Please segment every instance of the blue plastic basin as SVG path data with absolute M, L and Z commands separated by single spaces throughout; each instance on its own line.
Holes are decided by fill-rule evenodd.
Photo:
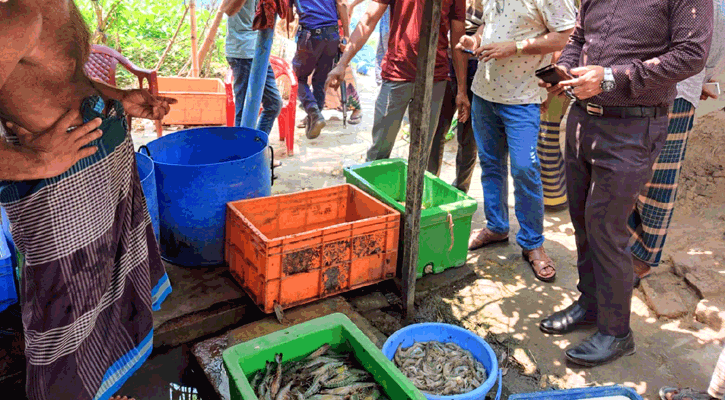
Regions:
M 142 188 L 143 191 L 146 198 L 147 208 L 149 212 L 153 229 L 158 242 L 159 236 L 159 217 L 157 191 L 154 167 L 153 161 L 145 155 L 140 153 L 136 153 L 136 161 Z
M 4 210 L 0 208 L 0 213 L 2 213 L 2 229 L 0 229 L 0 311 L 3 311 L 13 304 L 17 303 L 18 299 L 14 276 L 15 272 L 14 267 L 14 252 L 12 249 L 12 240 L 9 234 L 9 222 Z
M 453 342 L 462 348 L 471 352 L 475 359 L 482 363 L 487 372 L 487 379 L 480 387 L 467 393 L 449 396 L 439 396 L 423 392 L 428 400 L 465 400 L 484 399 L 498 379 L 498 389 L 495 399 L 500 400 L 502 387 L 501 376 L 496 355 L 486 341 L 477 335 L 467 330 L 453 325 L 440 323 L 423 323 L 410 325 L 394 333 L 383 345 L 382 352 L 388 359 L 393 360 L 394 355 L 400 345 L 405 349 L 417 342 L 437 341 L 443 343 Z
M 159 244 L 162 257 L 169 262 L 183 266 L 206 266 L 222 264 L 224 260 L 226 202 L 271 195 L 271 170 L 267 136 L 263 131 L 247 128 L 212 127 L 183 130 L 159 138 L 146 145 L 154 164 L 158 201 L 160 237 Z

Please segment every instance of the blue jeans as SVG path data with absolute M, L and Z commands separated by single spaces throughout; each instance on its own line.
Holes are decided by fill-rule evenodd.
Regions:
M 298 98 L 307 114 L 319 113 L 324 108 L 326 95 L 325 86 L 327 76 L 334 66 L 339 50 L 340 38 L 337 25 L 333 27 L 322 28 L 320 33 L 300 28 L 297 35 L 297 50 L 293 60 L 292 65 L 298 81 Z M 312 89 L 308 83 L 309 76 L 312 75 Z
M 279 91 L 277 87 L 273 69 L 270 64 L 267 71 L 266 80 L 263 94 L 262 103 L 263 111 L 258 121 L 257 129 L 269 134 L 274 124 L 275 119 L 279 116 L 283 105 L 282 99 Z M 240 127 L 247 89 L 252 59 L 227 58 L 228 63 L 232 69 L 234 77 L 235 117 L 235 126 Z
M 484 208 L 488 229 L 496 233 L 509 233 L 508 200 L 508 174 L 507 155 L 510 155 L 511 171 L 514 182 L 515 212 L 521 228 L 517 235 L 517 242 L 525 250 L 531 250 L 541 246 L 544 242 L 543 231 L 543 218 L 544 212 L 542 183 L 540 173 L 540 164 L 537 153 L 537 143 L 540 120 L 540 104 L 508 105 L 490 102 L 474 95 L 472 99 L 472 109 L 471 116 L 482 173 L 482 183 L 484 198 Z

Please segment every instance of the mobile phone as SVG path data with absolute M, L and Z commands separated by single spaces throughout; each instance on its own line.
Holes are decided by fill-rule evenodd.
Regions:
M 704 86 L 711 92 L 719 96 L 721 93 L 720 86 L 719 82 L 706 82 Z
M 553 64 L 547 66 L 537 70 L 535 73 L 536 76 L 545 82 L 550 84 L 555 85 L 562 81 L 570 79 L 571 77 L 569 74 L 563 71 Z

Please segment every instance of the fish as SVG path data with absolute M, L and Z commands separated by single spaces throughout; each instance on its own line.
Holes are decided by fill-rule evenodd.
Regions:
M 271 397 L 276 398 L 281 386 L 282 372 L 282 356 L 284 356 L 280 353 L 275 355 L 275 361 L 277 365 L 276 367 L 276 371 L 269 386 L 270 390 Z
M 470 352 L 451 342 L 443 343 L 435 341 L 417 342 L 411 346 L 404 349 L 400 344 L 393 357 L 393 361 L 400 371 L 421 391 L 435 395 L 453 395 L 467 393 L 481 386 L 487 377 L 487 372 L 483 366 Z
M 372 375 L 364 369 L 351 354 L 332 351 L 330 344 L 324 344 L 308 355 L 299 359 L 283 362 L 282 354 L 275 354 L 274 361 L 266 361 L 265 368 L 258 371 L 251 377 L 250 383 L 255 390 L 260 400 L 390 400 L 385 397 L 383 389 L 374 379 Z

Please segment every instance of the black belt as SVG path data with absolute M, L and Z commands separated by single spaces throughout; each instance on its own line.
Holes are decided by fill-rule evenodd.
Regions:
M 668 115 L 669 107 L 663 106 L 655 107 L 631 106 L 627 107 L 621 106 L 602 106 L 594 103 L 590 103 L 582 100 L 577 100 L 575 104 L 590 115 L 611 118 L 656 118 L 664 115 Z
M 324 33 L 335 33 L 339 32 L 339 26 L 337 25 L 333 25 L 335 26 L 331 26 L 314 29 L 308 29 L 304 27 L 300 27 L 301 30 L 310 32 L 315 35 L 320 35 Z

